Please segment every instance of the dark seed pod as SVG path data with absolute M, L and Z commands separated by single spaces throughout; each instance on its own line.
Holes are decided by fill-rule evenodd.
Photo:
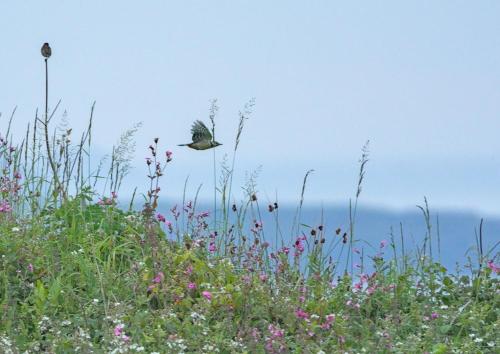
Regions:
M 268 208 L 269 212 L 273 212 L 274 210 L 274 209 L 273 205 L 269 204 Z
M 321 231 L 323 231 L 323 227 L 321 224 L 319 227 L 318 225 L 318 229 Z
M 320 242 L 323 244 L 325 243 L 325 238 L 322 238 Z
M 311 235 L 314 236 L 316 235 L 316 230 L 314 229 L 313 228 L 310 232 Z
M 253 201 L 257 201 L 257 197 L 255 193 L 251 195 L 251 200 Z
M 274 204 L 274 208 L 277 209 L 278 209 L 278 204 L 276 201 Z
M 341 229 L 339 228 L 335 231 L 336 235 L 339 235 L 341 231 Z
M 233 212 L 236 212 L 237 210 L 236 204 L 233 204 L 232 207 Z

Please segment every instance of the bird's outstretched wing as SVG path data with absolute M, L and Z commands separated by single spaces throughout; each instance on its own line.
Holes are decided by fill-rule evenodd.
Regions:
M 193 143 L 199 142 L 208 140 L 208 141 L 212 140 L 212 135 L 209 130 L 202 121 L 198 120 L 193 123 L 191 130 Z

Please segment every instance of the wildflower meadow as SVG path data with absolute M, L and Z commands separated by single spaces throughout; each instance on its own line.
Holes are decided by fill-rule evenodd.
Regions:
M 346 229 L 322 223 L 304 225 L 301 215 L 309 172 L 305 175 L 292 230 L 280 229 L 281 201 L 262 202 L 255 179 L 250 175 L 241 195 L 237 193 L 233 176 L 237 163 L 238 146 L 245 135 L 245 124 L 250 124 L 254 103 L 251 99 L 236 116 L 238 123 L 231 155 L 221 163 L 214 159 L 214 185 L 213 208 L 201 207 L 196 195 L 186 195 L 176 203 L 166 206 L 161 202 L 168 194 L 169 167 L 177 161 L 170 142 L 152 136 L 151 146 L 139 147 L 147 156 L 142 166 L 131 166 L 135 135 L 139 132 L 139 125 L 125 132 L 110 153 L 110 159 L 96 164 L 92 151 L 92 124 L 96 114 L 92 106 L 87 130 L 78 133 L 67 127 L 62 129 L 53 122 L 58 116 L 58 104 L 49 112 L 45 94 L 45 111 L 38 113 L 22 137 L 14 137 L 9 126 L 16 115 L 1 116 L 0 148 L 0 353 L 417 353 L 498 353 L 500 319 L 499 256 L 496 247 L 485 249 L 483 231 L 477 234 L 474 256 L 455 269 L 448 269 L 439 263 L 439 238 L 429 229 L 422 244 L 411 248 L 404 233 L 381 239 L 370 248 L 356 234 L 357 207 L 369 161 L 368 145 L 362 148 L 355 196 L 348 202 L 350 214 Z M 127 196 L 119 193 L 131 168 L 143 169 L 146 188 Z M 213 101 L 205 120 L 213 125 L 217 115 L 217 101 Z M 273 220 L 273 233 L 263 221 L 264 216 Z M 426 204 L 422 208 L 424 224 L 430 211 Z

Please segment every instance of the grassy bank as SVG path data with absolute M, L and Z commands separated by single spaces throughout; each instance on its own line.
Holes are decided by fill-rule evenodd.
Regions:
M 247 188 L 248 198 L 233 207 L 224 198 L 217 222 L 212 226 L 207 222 L 210 212 L 196 210 L 196 202 L 187 200 L 171 209 L 168 216 L 155 211 L 159 195 L 159 182 L 173 156 L 159 152 L 155 143 L 150 149 L 151 159 L 147 161 L 151 189 L 146 193 L 143 211 L 121 210 L 116 207 L 116 190 L 111 189 L 108 198 L 98 196 L 88 183 L 75 194 L 58 192 L 54 179 L 38 181 L 36 172 L 27 180 L 19 171 L 29 171 L 30 159 L 22 160 L 23 151 L 4 141 L 2 148 L 2 194 L 0 218 L 0 299 L 2 310 L 0 325 L 0 351 L 7 353 L 36 352 L 61 353 L 75 352 L 148 353 L 214 352 L 269 353 L 424 353 L 493 353 L 498 348 L 499 292 L 495 255 L 478 249 L 479 260 L 465 272 L 449 272 L 432 258 L 431 238 L 414 253 L 396 249 L 394 240 L 382 240 L 372 255 L 359 246 L 353 232 L 354 221 L 350 230 L 326 229 L 321 225 L 300 225 L 300 211 L 293 239 L 288 244 L 282 239 L 272 243 L 281 246 L 272 248 L 258 217 L 261 212 L 279 214 L 279 203 L 261 207 L 253 188 Z M 341 257 L 347 261 L 345 269 L 336 269 Z M 109 172 L 109 181 L 120 172 Z
M 463 268 L 450 272 L 436 261 L 436 254 L 441 253 L 439 235 L 433 235 L 427 204 L 422 209 L 428 231 L 422 244 L 413 249 L 405 248 L 405 235 L 368 248 L 355 234 L 357 207 L 368 158 L 368 147 L 363 148 L 355 196 L 350 204 L 346 230 L 301 223 L 301 213 L 309 171 L 305 176 L 292 231 L 288 234 L 279 227 L 279 201 L 261 206 L 254 174 L 250 174 L 241 200 L 237 201 L 232 190 L 238 144 L 254 103 L 250 101 L 239 114 L 239 123 L 232 153 L 219 167 L 214 155 L 214 208 L 208 211 L 197 209 L 197 198 L 186 196 L 165 215 L 157 212 L 162 179 L 175 159 L 170 151 L 162 150 L 157 139 L 148 147 L 149 155 L 145 162 L 148 190 L 126 199 L 133 205 L 135 198 L 142 197 L 140 210 L 117 208 L 119 189 L 130 168 L 134 149 L 133 138 L 138 126 L 124 133 L 112 150 L 110 161 L 93 164 L 92 147 L 93 106 L 88 126 L 78 139 L 65 125 L 53 130 L 48 128 L 59 106 L 49 113 L 46 88 L 45 114 L 36 116 L 21 142 L 15 144 L 10 133 L 10 120 L 0 138 L 0 352 L 5 353 L 328 353 L 493 353 L 498 351 L 499 301 L 498 252 L 483 249 L 483 236 L 480 228 L 474 258 Z M 275 222 L 275 234 L 267 233 L 262 221 L 262 213 L 271 213 Z M 209 114 L 214 138 L 217 104 L 214 100 Z

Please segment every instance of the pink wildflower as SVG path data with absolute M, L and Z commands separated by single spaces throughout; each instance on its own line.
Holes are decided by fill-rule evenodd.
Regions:
M 499 274 L 500 272 L 500 266 L 496 265 L 493 260 L 489 260 L 487 263 L 487 267 L 493 271 L 494 273 Z
M 295 311 L 295 314 L 297 318 L 305 319 L 309 318 L 309 314 L 300 308 Z
M 172 159 L 172 152 L 169 150 L 166 151 L 167 162 L 171 161 Z
M 271 334 L 273 338 L 280 338 L 284 336 L 284 330 L 283 330 L 279 328 L 274 326 L 275 325 L 270 324 L 268 327 L 268 329 Z
M 197 287 L 195 283 L 191 282 L 188 284 L 188 289 L 193 290 L 197 288 L 195 287 Z
M 433 319 L 437 319 L 439 316 L 439 314 L 435 312 L 434 311 L 431 315 L 432 320 Z
M 208 249 L 210 252 L 214 252 L 216 251 L 216 247 L 214 242 L 210 242 Z
M 124 326 L 123 324 L 117 324 L 119 325 L 115 326 L 114 331 L 114 335 L 118 337 L 120 337 L 122 334 Z
M 211 301 L 212 298 L 212 294 L 208 291 L 203 291 L 202 294 L 202 296 L 206 298 L 207 300 Z
M 331 326 L 335 319 L 335 315 L 334 314 L 330 314 L 325 317 L 325 322 L 319 326 L 323 329 L 330 329 Z
M 33 272 L 34 270 L 34 268 L 32 264 L 30 262 L 27 267 L 30 272 Z
M 157 216 L 157 220 L 161 222 L 165 222 L 166 220 L 164 216 L 162 214 L 158 213 Z
M 385 247 L 387 245 L 388 241 L 386 240 L 382 240 L 380 243 L 380 247 L 381 249 Z
M 153 277 L 153 283 L 159 283 L 163 281 L 164 277 L 164 276 L 163 272 L 159 272 L 155 277 L 154 279 Z
M 171 222 L 167 220 L 164 221 L 166 226 L 167 226 L 169 233 L 172 233 L 173 231 L 173 227 L 172 222 Z
M 205 218 L 209 216 L 209 212 L 208 211 L 204 211 L 206 212 L 203 212 L 199 214 L 198 214 L 197 218 Z
M 8 202 L 5 200 L 1 202 L 0 203 L 0 213 L 3 212 L 8 212 L 12 211 L 12 209 Z
M 301 254 L 304 250 L 304 246 L 301 238 L 297 238 L 293 247 L 297 250 L 296 251 L 295 255 L 297 256 Z

